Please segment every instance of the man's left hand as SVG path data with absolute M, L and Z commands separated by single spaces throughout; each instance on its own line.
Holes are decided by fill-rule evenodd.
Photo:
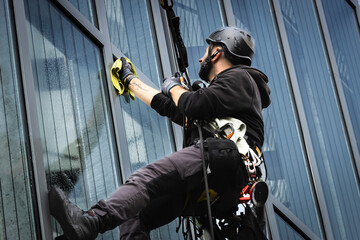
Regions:
M 167 96 L 171 97 L 170 93 L 170 89 L 176 86 L 181 86 L 181 81 L 180 77 L 179 77 L 171 76 L 173 77 L 165 78 L 163 81 L 162 86 L 162 90 L 163 94 L 167 95 Z

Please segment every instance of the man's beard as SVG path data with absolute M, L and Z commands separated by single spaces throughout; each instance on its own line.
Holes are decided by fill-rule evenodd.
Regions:
M 207 82 L 211 81 L 209 79 L 209 75 L 211 68 L 211 64 L 212 66 L 211 59 L 210 61 L 206 61 L 209 59 L 206 59 L 201 65 L 199 72 L 199 77 L 203 80 Z

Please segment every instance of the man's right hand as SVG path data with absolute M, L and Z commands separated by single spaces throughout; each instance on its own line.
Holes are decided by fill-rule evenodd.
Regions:
M 182 86 L 180 77 L 171 76 L 173 77 L 166 78 L 163 80 L 162 87 L 162 93 L 170 97 L 171 97 L 170 93 L 170 89 L 176 86 Z
M 122 67 L 119 73 L 119 77 L 122 82 L 127 89 L 130 82 L 135 76 L 133 72 L 132 71 L 132 67 L 130 63 L 126 61 L 127 60 L 123 57 L 121 57 L 122 65 Z

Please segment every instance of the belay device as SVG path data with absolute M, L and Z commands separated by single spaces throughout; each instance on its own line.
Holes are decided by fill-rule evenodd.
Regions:
M 222 235 L 227 235 L 231 239 L 239 239 L 239 225 L 247 226 L 256 225 L 256 219 L 253 213 L 249 213 L 251 210 L 250 205 L 262 208 L 268 198 L 268 189 L 267 184 L 263 181 L 260 166 L 263 162 L 262 154 L 259 147 L 254 146 L 254 150 L 249 147 L 249 150 L 244 153 L 239 154 L 240 156 L 239 161 L 243 160 L 248 176 L 248 182 L 238 195 L 240 197 L 236 200 L 238 204 L 244 204 L 245 208 L 245 214 L 248 219 L 244 219 L 234 214 L 225 219 L 221 219 L 218 223 L 220 230 L 227 233 Z M 176 57 L 182 85 L 187 89 L 192 90 L 189 75 L 187 71 L 188 61 L 187 52 L 180 33 L 180 18 L 176 16 L 173 7 L 173 0 L 160 0 L 160 4 L 165 11 L 171 34 L 172 42 L 174 46 L 174 53 Z M 213 240 L 215 240 L 213 221 L 211 206 L 209 190 L 207 175 L 209 170 L 205 162 L 204 155 L 204 142 L 202 134 L 204 123 L 200 121 L 195 121 L 194 124 L 198 126 L 199 131 L 201 154 L 203 168 L 206 200 L 207 209 L 208 223 L 203 222 L 207 229 L 210 230 L 209 236 Z M 230 124 L 226 124 L 219 129 L 216 138 L 220 138 L 231 139 L 235 131 L 235 130 L 231 122 Z M 261 227 L 257 226 L 252 228 L 256 239 L 266 239 L 265 233 L 261 233 Z M 184 125 L 183 127 L 185 130 L 186 120 L 184 116 Z M 185 73 L 186 79 L 184 80 L 184 75 Z M 194 224 L 195 232 L 197 230 Z M 194 223 L 197 219 L 193 219 Z

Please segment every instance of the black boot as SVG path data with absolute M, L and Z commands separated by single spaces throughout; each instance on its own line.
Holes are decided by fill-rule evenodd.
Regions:
M 49 192 L 48 197 L 49 197 L 50 211 L 51 215 L 54 216 L 61 226 L 64 232 L 64 234 L 68 240 L 91 240 L 96 238 L 99 232 L 103 232 L 104 220 L 106 216 L 101 216 L 97 214 L 94 210 L 84 211 L 79 208 L 68 200 L 64 193 L 60 188 L 52 187 Z

